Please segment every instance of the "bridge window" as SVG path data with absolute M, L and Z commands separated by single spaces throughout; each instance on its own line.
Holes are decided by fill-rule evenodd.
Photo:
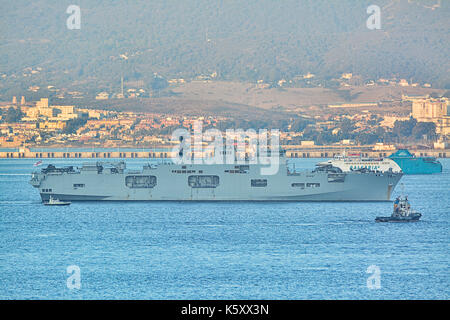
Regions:
M 215 188 L 220 185 L 219 184 L 219 176 L 213 175 L 194 175 L 188 177 L 188 185 L 193 188 Z
M 73 184 L 73 187 L 76 188 L 84 188 L 85 186 L 85 184 Z
M 254 187 L 267 187 L 267 179 L 252 179 L 251 182 L 251 186 Z
M 125 183 L 127 187 L 132 188 L 151 188 L 155 187 L 157 183 L 157 179 L 156 176 L 127 176 L 125 180 Z

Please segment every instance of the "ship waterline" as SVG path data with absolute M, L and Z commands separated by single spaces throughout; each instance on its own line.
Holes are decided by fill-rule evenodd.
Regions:
M 280 161 L 278 173 L 271 175 L 261 175 L 261 164 L 194 164 L 188 165 L 165 163 L 157 166 L 147 165 L 141 170 L 126 170 L 124 162 L 84 164 L 79 170 L 72 167 L 64 168 L 49 167 L 33 174 L 30 183 L 39 190 L 42 200 L 47 201 L 51 197 L 64 201 L 389 201 L 395 187 L 401 178 L 401 173 L 385 172 L 346 172 L 334 167 L 320 167 L 313 171 L 290 172 L 285 161 Z

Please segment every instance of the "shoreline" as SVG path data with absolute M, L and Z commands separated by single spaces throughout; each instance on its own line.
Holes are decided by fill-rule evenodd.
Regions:
M 162 148 L 157 148 L 91 148 L 0 148 L 0 159 L 35 159 L 58 158 L 102 159 L 146 158 L 166 159 L 173 158 L 175 154 L 172 148 Z M 387 157 L 398 150 L 374 150 L 369 147 L 344 146 L 317 146 L 309 148 L 302 148 L 290 146 L 282 146 L 286 151 L 286 158 L 330 158 L 340 155 L 344 152 L 359 153 L 362 157 L 377 158 Z M 413 154 L 418 157 L 450 158 L 450 149 L 411 149 L 408 150 Z

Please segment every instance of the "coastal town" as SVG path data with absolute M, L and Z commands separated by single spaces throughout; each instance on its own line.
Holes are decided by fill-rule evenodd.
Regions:
M 449 300 L 450 222 L 450 40 L 450 0 L 313 1 L 302 0 L 66 1 L 2 1 L 0 68 L 0 300 L 11 301 L 17 313 L 17 301 L 108 300 L 107 309 L 135 307 L 140 300 L 148 313 L 170 319 L 211 318 L 260 318 L 283 319 L 304 312 L 305 301 L 313 300 L 314 313 L 321 312 L 320 301 L 387 300 L 392 304 L 410 300 Z
M 171 113 L 156 113 L 80 107 L 76 105 L 54 105 L 46 98 L 28 102 L 22 97 L 12 97 L 11 102 L 3 103 L 0 107 L 0 158 L 6 158 L 95 157 L 117 158 L 122 157 L 153 157 L 164 158 L 171 157 L 171 151 L 175 142 L 171 140 L 173 131 L 178 128 L 193 130 L 194 123 L 199 121 L 204 128 L 215 128 L 225 131 L 231 124 L 237 127 L 236 118 L 216 115 L 186 115 Z M 401 104 L 409 109 L 409 113 L 378 112 L 379 103 L 361 103 L 331 104 L 324 107 L 329 113 L 312 116 L 308 115 L 297 115 L 286 120 L 280 130 L 280 143 L 290 157 L 328 157 L 339 154 L 346 150 L 355 150 L 368 156 L 385 156 L 406 143 L 400 136 L 395 136 L 396 132 L 409 126 L 410 133 L 403 133 L 405 136 L 411 134 L 416 138 L 407 146 L 418 155 L 430 155 L 438 157 L 448 157 L 450 153 L 448 146 L 448 140 L 450 136 L 450 117 L 448 113 L 449 100 L 446 96 L 434 97 L 428 95 L 414 96 L 402 95 Z M 351 79 L 351 75 L 343 75 L 344 78 Z

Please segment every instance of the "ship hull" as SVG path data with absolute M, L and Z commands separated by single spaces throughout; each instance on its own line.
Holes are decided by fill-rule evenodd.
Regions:
M 400 159 L 396 158 L 392 159 L 400 166 L 404 174 L 427 174 L 442 173 L 442 164 L 439 162 L 427 162 L 422 158 Z
M 399 165 L 402 170 L 404 174 L 425 174 L 442 173 L 442 165 L 436 158 L 432 157 L 416 157 L 407 150 L 405 149 L 400 149 L 395 153 L 389 156 L 389 158 L 395 161 Z
M 386 222 L 397 223 L 414 222 L 418 222 L 421 216 L 416 216 L 412 217 L 401 217 L 403 218 L 395 217 L 378 217 L 374 220 L 377 222 Z
M 193 165 L 183 169 L 177 165 L 164 165 L 153 169 L 144 170 L 140 172 L 126 172 L 113 174 L 90 172 L 51 174 L 35 176 L 32 184 L 39 189 L 42 200 L 47 201 L 51 196 L 62 201 L 216 201 L 390 201 L 391 195 L 402 174 L 360 173 L 346 173 L 338 176 L 322 172 L 307 172 L 292 174 L 287 173 L 286 166 L 273 175 L 260 175 L 260 165 L 249 165 L 247 171 L 230 173 L 235 166 L 229 165 Z M 211 180 L 215 185 L 208 185 L 202 187 L 195 177 L 217 177 L 217 181 Z M 137 187 L 130 184 L 130 179 L 138 179 L 135 181 L 148 181 L 151 185 Z

